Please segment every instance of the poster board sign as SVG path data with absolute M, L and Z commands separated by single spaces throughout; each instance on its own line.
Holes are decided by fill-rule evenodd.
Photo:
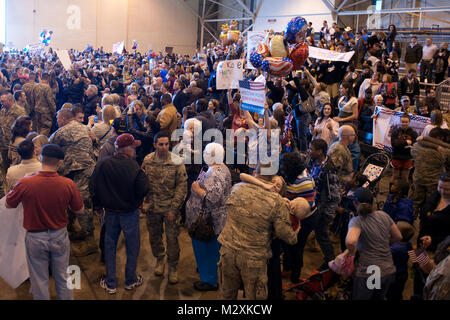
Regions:
M 29 278 L 29 274 L 26 256 L 25 237 L 26 231 L 23 227 L 23 208 L 21 203 L 16 209 L 7 209 L 5 206 L 5 202 L 6 196 L 0 200 L 0 275 L 0 277 L 14 289 L 21 285 L 26 280 Z
M 68 50 L 56 50 L 57 55 L 63 66 L 67 71 L 71 70 L 72 66 L 72 62 L 69 55 Z
M 216 86 L 218 90 L 229 89 L 237 89 L 239 86 L 239 80 L 243 80 L 244 62 L 243 58 L 236 60 L 229 60 L 223 61 L 218 64 L 217 71 Z
M 250 62 L 250 54 L 258 48 L 258 45 L 264 43 L 265 37 L 266 39 L 267 32 L 263 31 L 248 31 L 247 34 L 247 61 L 246 68 L 249 69 L 255 69 Z
M 248 81 L 239 81 L 239 88 L 241 96 L 242 101 L 241 108 L 248 111 L 253 112 L 260 114 L 264 114 L 264 104 L 266 103 L 265 88 L 265 84 L 260 82 Z

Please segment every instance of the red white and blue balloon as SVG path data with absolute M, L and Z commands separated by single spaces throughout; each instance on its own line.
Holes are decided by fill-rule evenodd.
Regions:
M 306 37 L 307 21 L 302 17 L 298 16 L 290 20 L 286 27 L 284 36 L 286 41 L 291 44 L 303 42 Z

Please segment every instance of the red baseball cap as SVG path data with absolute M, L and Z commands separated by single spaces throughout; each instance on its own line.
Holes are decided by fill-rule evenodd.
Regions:
M 142 145 L 140 140 L 135 140 L 133 136 L 130 134 L 128 133 L 118 136 L 115 142 L 116 147 L 119 148 L 123 148 L 131 146 L 137 147 Z

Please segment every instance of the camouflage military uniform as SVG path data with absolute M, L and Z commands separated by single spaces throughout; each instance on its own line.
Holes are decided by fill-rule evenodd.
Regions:
M 289 216 L 289 211 L 282 197 L 278 194 L 267 191 L 253 184 L 239 183 L 233 187 L 231 194 L 226 203 L 227 209 L 227 222 L 218 239 L 222 245 L 219 266 L 219 277 L 224 299 L 236 299 L 242 281 L 244 286 L 246 297 L 250 300 L 267 298 L 267 261 L 272 256 L 271 245 L 272 233 L 289 244 L 296 244 L 298 235 L 292 229 Z
M 142 167 L 149 180 L 150 186 L 150 190 L 143 203 L 143 211 L 147 213 L 147 227 L 149 231 L 151 248 L 154 256 L 160 259 L 165 256 L 165 250 L 162 237 L 164 231 L 163 226 L 165 226 L 168 262 L 169 266 L 176 268 L 179 258 L 179 250 L 178 238 L 181 218 L 180 213 L 180 209 L 186 197 L 187 191 L 187 176 L 185 167 L 180 158 L 170 152 L 168 159 L 163 162 L 159 162 L 154 151 L 145 157 L 143 162 Z M 176 221 L 172 222 L 168 221 L 167 214 L 170 211 L 176 215 Z M 176 159 L 180 160 L 180 164 L 176 164 L 171 159 Z
M 26 82 L 22 87 L 22 91 L 25 93 L 27 102 L 26 107 L 26 112 L 31 116 L 35 115 L 34 114 L 34 107 L 35 103 L 34 100 L 34 96 L 33 92 L 36 85 L 38 85 L 34 82 Z
M 352 157 L 349 149 L 340 142 L 338 141 L 331 145 L 328 151 L 327 155 L 337 172 L 338 177 L 340 182 L 342 186 L 351 179 L 351 176 L 353 172 Z
M 35 130 L 40 134 L 44 135 L 49 136 L 52 125 L 56 112 L 56 106 L 55 101 L 52 90 L 48 84 L 43 83 L 39 83 L 34 87 L 33 94 L 35 105 L 34 103 L 34 108 L 33 125 L 35 126 Z
M 0 122 L 2 131 L 1 152 L 2 162 L 2 166 L 5 171 L 9 165 L 8 160 L 8 154 L 9 144 L 11 143 L 11 139 L 12 135 L 11 128 L 15 120 L 20 116 L 27 116 L 26 111 L 20 106 L 15 104 L 9 109 L 3 107 L 0 111 Z
M 95 167 L 95 158 L 93 152 L 92 140 L 89 136 L 87 126 L 79 123 L 74 120 L 69 123 L 55 132 L 49 139 L 50 143 L 58 144 L 65 151 L 65 157 L 62 167 L 58 170 L 60 174 L 73 180 L 79 190 L 84 202 L 85 210 L 85 214 L 76 215 L 83 232 L 87 235 L 92 235 L 94 230 L 92 204 L 88 188 L 89 184 L 89 180 Z M 69 218 L 73 221 L 73 217 Z

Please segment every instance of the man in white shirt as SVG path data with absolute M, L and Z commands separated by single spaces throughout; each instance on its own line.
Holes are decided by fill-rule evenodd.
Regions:
M 427 83 L 431 83 L 432 81 L 432 66 L 434 62 L 433 59 L 436 53 L 439 49 L 438 48 L 435 44 L 432 44 L 432 39 L 427 37 L 426 44 L 423 48 L 423 52 L 422 57 L 420 69 L 420 82 L 424 82 L 425 78 L 427 79 Z
M 39 160 L 35 156 L 34 150 L 34 146 L 33 142 L 28 140 L 24 140 L 18 145 L 17 150 L 22 159 L 21 163 L 15 166 L 11 166 L 8 170 L 6 175 L 5 194 L 7 194 L 15 185 L 20 179 L 27 175 L 35 174 L 41 170 L 41 164 Z

